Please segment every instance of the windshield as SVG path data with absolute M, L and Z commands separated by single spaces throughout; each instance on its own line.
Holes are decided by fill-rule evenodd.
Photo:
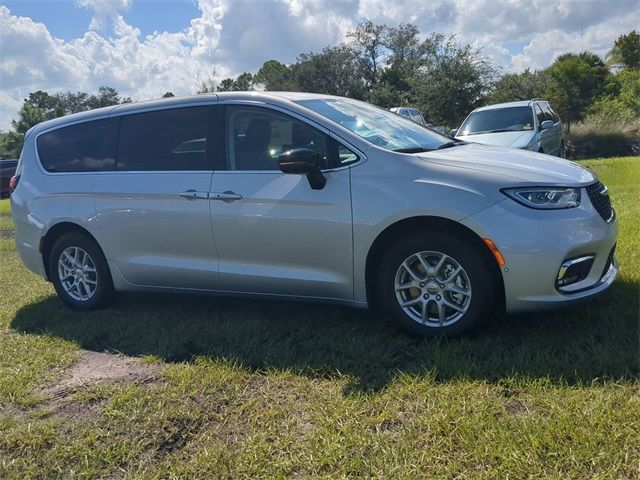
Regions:
M 323 116 L 349 130 L 369 142 L 385 149 L 410 153 L 437 149 L 443 145 L 451 143 L 449 138 L 428 129 L 406 118 L 391 112 L 363 102 L 341 98 L 322 98 L 324 99 L 303 100 L 295 101 L 300 105 L 305 107 Z
M 485 133 L 489 133 L 511 131 L 524 131 L 533 129 L 533 115 L 531 107 L 526 106 L 520 107 L 511 107 L 480 111 L 471 113 L 460 129 L 458 135 L 471 135 Z

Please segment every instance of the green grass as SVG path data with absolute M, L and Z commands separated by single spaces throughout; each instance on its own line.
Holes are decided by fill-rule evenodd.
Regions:
M 54 297 L 52 286 L 24 269 L 10 239 L 0 240 L 0 478 L 261 478 L 280 477 L 316 478 L 375 477 L 398 478 L 640 478 L 639 286 L 640 282 L 640 160 L 631 157 L 585 161 L 609 187 L 621 222 L 617 254 L 622 269 L 618 280 L 603 297 L 573 309 L 495 319 L 472 339 L 426 341 L 406 336 L 375 314 L 336 306 L 165 295 L 123 295 L 111 310 L 79 314 L 68 310 Z M 81 349 L 125 353 L 159 363 L 161 382 L 101 384 L 75 391 L 68 400 L 79 412 L 92 410 L 94 416 L 65 416 L 49 410 L 42 387 L 55 380 L 80 356 Z M 7 202 L 0 202 L 0 212 L 7 212 Z
M 13 224 L 11 218 L 11 210 L 10 206 L 9 199 L 4 200 L 0 200 L 0 230 L 8 231 L 13 230 Z

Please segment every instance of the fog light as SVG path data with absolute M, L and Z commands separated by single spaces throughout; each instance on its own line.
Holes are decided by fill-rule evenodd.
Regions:
M 567 286 L 584 280 L 588 275 L 595 259 L 595 255 L 587 255 L 580 257 L 566 260 L 562 263 L 557 276 L 556 285 L 559 287 Z

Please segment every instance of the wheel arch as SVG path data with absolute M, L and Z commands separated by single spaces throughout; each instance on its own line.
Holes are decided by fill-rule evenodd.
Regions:
M 468 227 L 448 218 L 433 216 L 415 216 L 400 220 L 386 227 L 376 238 L 369 249 L 366 259 L 365 268 L 365 284 L 368 305 L 375 305 L 375 280 L 381 260 L 387 248 L 404 234 L 413 233 L 419 230 L 424 231 L 443 231 L 456 234 L 466 239 L 482 253 L 489 268 L 498 290 L 497 303 L 500 309 L 504 310 L 505 300 L 505 292 L 503 279 L 501 271 L 491 251 L 478 234 Z
M 47 280 L 51 281 L 49 269 L 49 257 L 52 248 L 58 238 L 65 234 L 73 232 L 83 234 L 95 242 L 102 251 L 102 248 L 93 234 L 79 224 L 67 221 L 62 221 L 50 227 L 45 234 L 40 240 L 39 249 L 43 259 L 44 267 Z

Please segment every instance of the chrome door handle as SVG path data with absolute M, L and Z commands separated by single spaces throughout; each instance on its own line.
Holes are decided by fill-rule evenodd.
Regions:
M 242 200 L 243 196 L 232 191 L 227 191 L 223 192 L 212 192 L 208 195 L 210 200 L 220 200 L 228 203 L 237 200 Z
M 185 191 L 181 192 L 177 195 L 188 200 L 204 199 L 208 199 L 209 198 L 209 194 L 208 192 L 198 191 L 192 189 Z

